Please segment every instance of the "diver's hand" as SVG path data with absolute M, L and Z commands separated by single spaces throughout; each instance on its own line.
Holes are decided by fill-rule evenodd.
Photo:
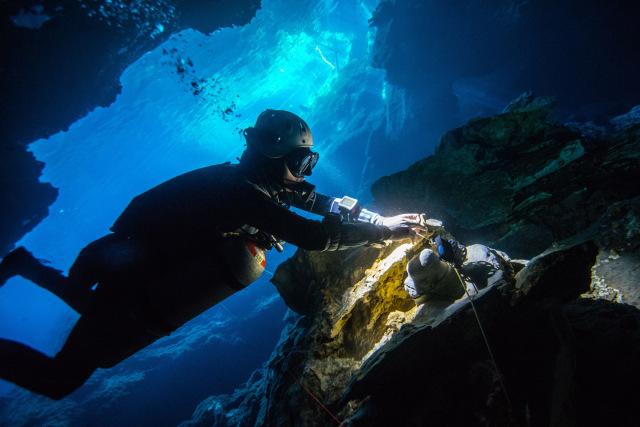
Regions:
M 409 214 L 402 214 L 390 217 L 385 217 L 381 216 L 378 218 L 379 224 L 391 228 L 399 226 L 409 226 L 413 225 L 420 226 L 420 214 L 411 213 Z
M 426 229 L 424 222 L 423 215 L 415 213 L 409 213 L 407 214 L 402 214 L 390 217 L 385 217 L 381 216 L 376 219 L 376 223 L 383 225 L 393 230 L 400 230 L 396 232 L 400 234 L 403 232 L 408 233 L 407 228 L 411 230 L 411 235 L 404 237 L 405 238 L 409 237 L 413 238 L 416 234 L 422 234 Z

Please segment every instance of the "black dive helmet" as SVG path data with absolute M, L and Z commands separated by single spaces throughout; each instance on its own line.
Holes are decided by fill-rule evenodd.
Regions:
M 259 115 L 254 126 L 244 130 L 244 135 L 247 141 L 248 146 L 268 158 L 275 159 L 282 158 L 293 175 L 299 178 L 310 175 L 319 158 L 319 154 L 310 150 L 313 146 L 313 138 L 310 128 L 302 118 L 288 111 L 267 109 Z

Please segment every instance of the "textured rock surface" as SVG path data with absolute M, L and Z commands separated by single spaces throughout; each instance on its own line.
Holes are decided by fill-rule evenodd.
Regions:
M 601 300 L 575 299 L 590 288 L 591 270 L 599 249 L 592 241 L 553 249 L 533 259 L 518 275 L 515 283 L 483 290 L 474 301 L 496 359 L 498 371 L 489 356 L 471 306 L 464 298 L 449 307 L 439 307 L 436 300 L 418 307 L 402 291 L 402 279 L 406 258 L 419 249 L 406 244 L 380 252 L 372 267 L 352 287 L 346 278 L 359 278 L 364 272 L 346 268 L 340 257 L 325 257 L 303 273 L 285 276 L 301 284 L 321 270 L 326 281 L 318 296 L 320 303 L 304 317 L 293 316 L 269 362 L 232 396 L 214 396 L 201 403 L 185 426 L 330 425 L 337 419 L 353 426 L 422 425 L 428 422 L 437 425 L 582 425 L 589 419 L 621 426 L 633 414 L 623 385 L 640 380 L 640 375 L 633 362 L 640 353 L 640 312 L 633 307 Z M 305 259 L 299 254 L 282 267 L 287 269 Z M 620 406 L 613 415 L 609 412 L 616 405 Z
M 530 98 L 528 103 L 512 104 L 507 113 L 473 121 L 444 135 L 435 154 L 414 164 L 405 171 L 383 178 L 375 183 L 372 190 L 377 203 L 385 212 L 420 211 L 443 220 L 449 231 L 466 243 L 480 242 L 507 252 L 512 256 L 528 258 L 543 250 L 556 240 L 561 240 L 584 230 L 596 222 L 612 203 L 630 198 L 638 194 L 637 184 L 640 180 L 640 124 L 632 124 L 622 129 L 594 137 L 549 120 L 551 103 Z
M 48 206 L 56 200 L 58 192 L 52 185 L 38 181 L 44 165 L 35 159 L 32 153 L 28 152 L 25 147 L 6 145 L 0 142 L 0 201 L 2 217 L 0 221 L 0 256 L 4 256 L 20 238 L 32 229 L 43 219 L 48 215 Z
M 600 248 L 596 263 L 593 268 L 592 293 L 593 297 L 630 304 L 640 308 L 640 198 L 636 198 L 615 204 L 610 207 L 602 218 L 581 236 L 595 236 Z
M 548 369 L 556 363 L 557 353 L 567 338 L 561 328 L 570 328 L 557 312 L 563 304 L 589 287 L 589 268 L 597 250 L 592 243 L 542 254 L 519 273 L 516 284 L 485 290 L 474 302 L 490 341 L 500 372 L 491 363 L 472 309 L 468 303 L 460 303 L 443 316 L 429 322 L 416 322 L 401 330 L 386 347 L 365 363 L 352 379 L 344 400 L 369 398 L 374 402 L 375 412 L 366 409 L 359 414 L 357 425 L 387 425 L 395 419 L 401 425 L 419 425 L 427 420 L 437 425 L 506 425 L 510 421 L 525 425 L 525 405 L 533 425 L 553 424 L 549 397 L 558 384 L 558 373 Z M 407 409 L 398 413 L 391 409 L 400 405 Z
M 633 425 L 635 407 L 627 390 L 640 379 L 636 361 L 640 355 L 640 310 L 621 301 L 637 304 L 640 195 L 636 184 L 638 173 L 638 125 L 604 127 L 596 140 L 572 128 L 547 121 L 552 101 L 526 96 L 511 105 L 507 113 L 475 121 L 446 135 L 436 154 L 400 173 L 376 183 L 376 197 L 388 207 L 387 212 L 421 210 L 443 217 L 461 233 L 528 256 L 541 252 L 519 271 L 514 281 L 482 289 L 473 301 L 496 362 L 490 356 L 472 306 L 466 296 L 455 302 L 432 300 L 416 307 L 402 287 L 407 260 L 425 246 L 425 241 L 339 253 L 309 253 L 301 251 L 278 268 L 273 280 L 287 304 L 304 316 L 290 315 L 289 324 L 268 363 L 231 396 L 213 396 L 202 403 L 183 426 L 326 425 L 378 426 L 399 425 Z
M 3 94 L 0 103 L 0 130 L 2 137 L 0 144 L 0 200 L 3 210 L 0 225 L 0 255 L 4 255 L 14 243 L 46 216 L 48 207 L 57 196 L 57 191 L 49 185 L 38 182 L 42 167 L 26 149 L 28 143 L 66 129 L 72 123 L 98 106 L 109 106 L 120 92 L 120 76 L 127 66 L 168 38 L 171 34 L 186 28 L 207 32 L 226 26 L 247 24 L 260 6 L 260 0 L 230 1 L 159 0 L 149 1 L 103 1 L 21 0 L 0 3 L 0 42 L 3 54 L 0 69 L 0 90 Z

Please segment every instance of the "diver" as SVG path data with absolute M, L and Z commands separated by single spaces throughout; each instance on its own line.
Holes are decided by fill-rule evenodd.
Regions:
M 109 368 L 157 340 L 257 279 L 265 266 L 264 252 L 272 248 L 281 249 L 282 241 L 313 251 L 340 250 L 412 237 L 419 228 L 419 214 L 407 214 L 385 217 L 361 207 L 355 198 L 333 198 L 320 194 L 304 178 L 310 175 L 320 156 L 313 150 L 313 136 L 305 121 L 289 111 L 267 110 L 260 114 L 254 126 L 243 131 L 247 146 L 237 164 L 226 163 L 197 169 L 171 179 L 134 198 L 112 226 L 110 233 L 90 243 L 81 250 L 66 276 L 37 259 L 23 247 L 16 248 L 0 262 L 0 287 L 12 276 L 20 275 L 58 296 L 81 315 L 61 350 L 53 358 L 16 341 L 0 339 L 0 377 L 31 391 L 56 399 L 61 399 L 82 385 L 97 368 Z M 325 217 L 322 221 L 307 219 L 290 211 L 291 205 Z

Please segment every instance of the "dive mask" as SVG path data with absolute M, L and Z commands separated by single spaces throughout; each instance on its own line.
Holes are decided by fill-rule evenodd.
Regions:
M 312 171 L 316 164 L 319 158 L 319 153 L 313 152 L 308 148 L 299 148 L 294 150 L 285 156 L 285 161 L 287 166 L 293 175 L 298 178 L 311 175 Z

